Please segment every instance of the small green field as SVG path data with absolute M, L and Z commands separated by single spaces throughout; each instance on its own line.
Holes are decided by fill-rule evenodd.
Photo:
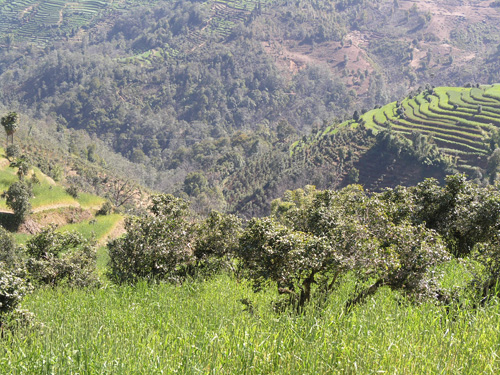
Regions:
M 98 216 L 93 219 L 74 224 L 69 224 L 58 228 L 58 231 L 64 232 L 69 231 L 75 231 L 81 234 L 88 239 L 94 238 L 98 241 L 105 238 L 112 230 L 117 224 L 117 223 L 123 219 L 123 216 L 118 214 L 111 214 L 113 215 Z
M 76 199 L 69 195 L 62 186 L 55 184 L 38 170 L 36 168 L 29 174 L 35 173 L 40 183 L 33 185 L 33 192 L 34 196 L 31 201 L 33 210 L 37 212 L 50 209 L 68 206 L 81 207 L 85 209 L 94 208 L 98 208 L 105 200 L 100 197 L 85 193 L 80 193 Z M 3 166 L 0 169 L 0 191 L 6 191 L 12 183 L 18 180 L 16 168 L 10 168 L 7 159 L 0 159 Z M 7 210 L 5 200 L 0 200 L 0 209 Z
M 102 205 L 105 201 L 104 198 L 80 191 L 76 199 L 67 193 L 65 188 L 46 176 L 35 167 L 29 171 L 27 179 L 31 179 L 32 174 L 36 174 L 39 183 L 32 186 L 34 196 L 31 200 L 32 212 L 36 214 L 44 212 L 44 216 L 53 217 L 50 215 L 64 216 L 65 210 L 76 209 L 87 210 L 87 212 L 95 213 Z M 123 216 L 118 214 L 111 214 L 113 215 L 97 216 L 80 222 L 59 226 L 58 231 L 76 231 L 80 233 L 88 239 L 93 238 L 101 244 L 103 243 L 119 222 L 123 220 Z M 17 172 L 17 168 L 11 168 L 7 159 L 0 157 L 0 191 L 7 191 L 10 185 L 18 180 Z M 25 243 L 31 236 L 26 233 L 13 233 L 17 243 Z M 11 211 L 6 205 L 5 199 L 0 199 L 0 210 L 2 210 L 4 215 L 8 216 Z M 0 147 L 0 155 L 4 156 L 4 150 Z

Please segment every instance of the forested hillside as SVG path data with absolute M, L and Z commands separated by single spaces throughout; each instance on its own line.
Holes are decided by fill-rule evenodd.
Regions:
M 459 86 L 500 82 L 498 63 L 500 33 L 497 27 L 500 15 L 495 1 L 471 1 L 466 4 L 453 0 L 415 2 L 402 0 L 270 1 L 126 1 L 120 2 L 51 0 L 43 1 L 20 0 L 15 2 L 1 2 L 0 100 L 4 108 L 16 110 L 25 116 L 24 133 L 38 132 L 45 141 L 86 157 L 91 148 L 104 160 L 126 158 L 144 170 L 137 178 L 152 188 L 189 195 L 201 211 L 216 208 L 256 213 L 284 190 L 314 183 L 323 188 L 339 186 L 357 178 L 351 167 L 376 140 L 371 132 L 348 133 L 320 142 L 316 151 L 293 152 L 294 159 L 290 161 L 290 145 L 304 137 L 304 141 L 349 118 L 357 111 L 361 113 L 394 100 L 401 100 L 409 93 L 427 85 Z M 124 170 L 130 165 L 122 160 L 109 164 Z M 358 172 L 369 167 L 356 165 Z M 395 178 L 394 183 L 411 181 Z

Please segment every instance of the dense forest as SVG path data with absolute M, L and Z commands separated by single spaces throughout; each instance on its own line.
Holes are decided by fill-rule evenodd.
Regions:
M 279 161 L 288 158 L 288 148 L 293 142 L 352 116 L 355 110 L 362 112 L 392 100 L 399 100 L 411 90 L 427 84 L 462 85 L 466 83 L 498 81 L 498 68 L 495 64 L 500 36 L 486 15 L 493 21 L 497 18 L 496 8 L 472 3 L 470 18 L 446 16 L 440 32 L 434 27 L 442 15 L 433 15 L 429 4 L 413 5 L 405 1 L 343 1 L 329 2 L 189 2 L 155 1 L 149 5 L 132 2 L 117 8 L 91 9 L 96 15 L 85 25 L 69 28 L 66 24 L 40 19 L 41 9 L 6 33 L 0 59 L 1 102 L 5 107 L 23 113 L 31 123 L 44 123 L 38 130 L 71 152 L 88 158 L 88 148 L 95 148 L 103 160 L 124 158 L 146 170 L 135 174 L 138 180 L 154 189 L 192 196 L 195 207 L 241 210 L 262 200 L 268 203 L 287 187 L 277 189 L 266 182 L 276 178 L 262 174 L 259 166 L 272 159 L 275 165 L 292 163 L 296 169 L 296 161 Z M 316 164 L 323 166 L 311 173 L 322 177 L 306 176 L 299 170 L 293 171 L 298 182 L 290 187 L 300 187 L 306 179 L 322 188 L 338 186 L 348 172 L 341 162 L 330 163 L 318 152 Z M 34 22 L 40 25 L 41 34 L 35 40 L 22 30 Z M 255 188 L 250 188 L 244 180 L 250 170 L 264 177 L 253 181 Z M 110 165 L 120 165 L 122 172 L 131 165 L 124 160 Z M 202 189 L 189 188 L 197 178 Z M 450 0 L 445 5 L 452 8 L 461 5 Z M 75 14 L 62 12 L 70 23 Z M 460 24 L 468 26 L 458 33 L 456 26 Z M 33 132 L 33 125 L 25 124 L 26 131 Z M 368 137 L 357 148 L 371 142 Z M 258 212 L 249 207 L 247 214 Z

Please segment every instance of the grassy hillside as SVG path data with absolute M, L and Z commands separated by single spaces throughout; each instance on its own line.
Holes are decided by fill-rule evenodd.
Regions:
M 137 178 L 153 190 L 188 195 L 201 213 L 211 209 L 244 211 L 256 202 L 262 208 L 286 189 L 313 183 L 323 188 L 343 185 L 353 165 L 374 140 L 370 135 L 355 145 L 347 145 L 347 135 L 330 133 L 319 149 L 294 154 L 292 162 L 283 150 L 303 138 L 320 140 L 324 126 L 341 122 L 358 112 L 394 101 L 425 84 L 456 86 L 500 81 L 498 66 L 500 13 L 492 1 L 459 2 L 454 0 L 416 2 L 408 0 L 261 1 L 249 0 L 192 1 L 103 1 L 22 0 L 1 3 L 0 52 L 0 99 L 5 111 L 18 110 L 24 119 L 19 133 L 50 141 L 71 153 L 78 154 L 96 164 L 118 168 L 116 153 L 131 163 L 120 162 L 121 172 Z M 362 116 L 368 128 L 378 129 L 389 123 L 396 133 L 408 135 L 413 129 L 429 136 L 459 169 L 471 173 L 477 165 L 484 169 L 488 150 L 481 144 L 493 112 L 489 101 L 459 97 L 442 98 L 446 93 L 435 92 L 427 105 L 418 95 L 399 107 Z M 427 175 L 424 170 L 417 180 L 403 176 L 377 186 L 412 183 Z M 376 162 L 398 173 L 412 166 L 391 167 L 390 162 Z M 472 117 L 477 102 L 485 102 L 483 113 Z M 362 182 L 369 167 L 356 165 Z M 274 169 L 286 172 L 286 177 L 278 181 Z M 404 109 L 406 118 L 398 118 L 398 110 Z M 250 182 L 247 173 L 261 176 Z M 438 110 L 440 121 L 433 117 Z
M 437 145 L 438 149 L 452 159 L 458 170 L 470 173 L 478 168 L 485 168 L 488 157 L 497 146 L 495 135 L 500 125 L 500 84 L 472 87 L 443 87 L 431 88 L 412 94 L 400 101 L 394 102 L 369 111 L 337 126 L 329 126 L 317 134 L 307 142 L 296 142 L 291 148 L 291 154 L 308 145 L 312 144 L 337 133 L 344 128 L 355 128 L 361 125 L 366 129 L 370 129 L 376 134 L 383 130 L 390 130 L 407 138 L 413 143 L 417 134 L 427 135 L 427 141 Z
M 123 221 L 123 215 L 116 214 L 94 217 L 97 211 L 106 200 L 101 197 L 92 194 L 81 192 L 75 198 L 68 193 L 63 185 L 55 182 L 36 168 L 30 168 L 29 177 L 36 174 L 39 184 L 33 184 L 33 191 L 34 197 L 30 200 L 32 207 L 32 212 L 26 224 L 20 227 L 20 232 L 14 234 L 18 242 L 24 242 L 38 229 L 50 224 L 57 225 L 59 231 L 76 231 L 83 234 L 87 238 L 94 238 L 102 245 L 110 234 L 117 235 L 121 232 L 120 225 Z M 0 148 L 0 191 L 6 191 L 12 183 L 18 180 L 16 173 L 18 169 L 9 167 L 9 161 L 3 157 L 4 150 Z M 5 199 L 0 199 L 0 208 L 3 224 L 8 226 L 11 211 L 6 205 Z

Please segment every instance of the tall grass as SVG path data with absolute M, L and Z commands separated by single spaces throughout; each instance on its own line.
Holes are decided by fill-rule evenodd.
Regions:
M 272 310 L 270 301 L 274 296 L 271 290 L 254 295 L 249 286 L 223 274 L 207 281 L 187 282 L 180 286 L 168 285 L 109 286 L 101 289 L 81 290 L 60 288 L 40 290 L 26 299 L 22 307 L 32 310 L 44 325 L 42 329 L 21 328 L 15 334 L 7 333 L 0 348 L 0 373 L 25 374 L 318 374 L 373 374 L 377 373 L 404 374 L 495 374 L 500 371 L 498 329 L 500 325 L 500 305 L 495 301 L 483 310 L 475 312 L 457 310 L 448 316 L 443 308 L 431 304 L 415 305 L 406 303 L 393 292 L 383 289 L 371 299 L 348 314 L 344 313 L 342 307 L 352 286 L 348 283 L 323 306 L 310 306 L 305 315 L 277 314 Z M 244 298 L 254 301 L 254 308 L 250 312 L 238 301 Z

